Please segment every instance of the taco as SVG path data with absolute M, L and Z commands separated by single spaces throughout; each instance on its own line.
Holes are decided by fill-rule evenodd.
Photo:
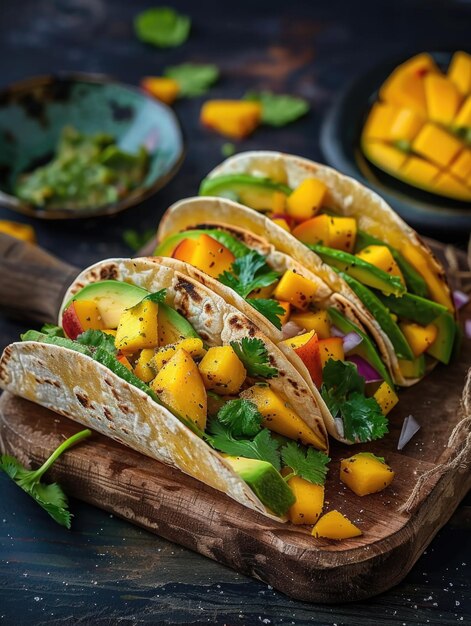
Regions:
M 320 485 L 326 474 L 328 439 L 321 412 L 306 381 L 278 347 L 245 315 L 203 284 L 155 259 L 114 259 L 97 263 L 80 274 L 66 293 L 59 317 L 59 325 L 24 333 L 21 341 L 6 347 L 0 362 L 0 387 L 79 422 L 157 460 L 175 467 L 253 509 L 272 517 L 283 518 L 295 502 L 293 491 L 280 474 L 287 451 L 308 460 L 317 468 L 315 474 Z
M 328 286 L 348 297 L 358 311 L 365 313 L 376 322 L 371 330 L 377 340 L 381 336 L 388 349 L 388 363 L 397 384 L 407 386 L 419 381 L 437 362 L 448 364 L 452 356 L 457 336 L 454 304 L 443 267 L 420 237 L 376 194 L 352 179 L 328 167 L 297 157 L 274 152 L 247 152 L 228 159 L 209 174 L 200 186 L 200 195 L 230 198 L 254 210 L 234 210 L 229 221 L 263 236 L 280 250 L 287 253 L 323 278 Z
M 159 230 L 159 242 L 155 251 L 160 263 L 174 268 L 207 286 L 227 302 L 242 311 L 279 347 L 308 383 L 321 410 L 329 434 L 342 442 L 351 443 L 381 438 L 387 431 L 385 417 L 398 401 L 391 377 L 380 356 L 380 350 L 374 342 L 352 303 L 344 294 L 333 292 L 319 276 L 285 253 L 280 251 L 261 237 L 224 221 L 225 215 L 236 215 L 240 207 L 232 202 L 216 198 L 191 198 L 176 203 L 165 214 Z M 387 358 L 386 346 L 380 342 L 382 353 Z

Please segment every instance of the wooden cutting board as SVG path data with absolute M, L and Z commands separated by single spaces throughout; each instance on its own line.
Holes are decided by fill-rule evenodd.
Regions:
M 462 455 L 458 468 L 449 466 L 462 450 L 470 427 L 464 421 L 449 446 L 450 434 L 464 416 L 461 398 L 467 372 L 471 362 L 471 341 L 465 339 L 460 356 L 450 367 L 440 366 L 419 385 L 401 392 L 401 402 L 390 415 L 390 434 L 382 441 L 355 447 L 355 451 L 368 450 L 385 457 L 396 473 L 392 486 L 381 493 L 359 498 L 339 482 L 339 460 L 351 454 L 352 449 L 332 441 L 330 472 L 326 487 L 325 511 L 336 508 L 351 518 L 364 531 L 361 537 L 342 542 L 314 539 L 307 528 L 275 522 L 238 504 L 222 494 L 173 469 L 141 455 L 98 434 L 65 454 L 49 473 L 49 478 L 62 483 L 66 492 L 246 574 L 262 580 L 297 600 L 335 603 L 363 599 L 387 590 L 403 579 L 438 531 L 447 521 L 471 485 L 471 450 Z M 0 446 L 4 452 L 14 454 L 23 462 L 35 466 L 43 461 L 61 441 L 78 430 L 77 424 L 37 405 L 5 393 L 0 397 Z M 403 419 L 411 413 L 423 427 L 402 452 L 396 450 Z M 1 283 L 5 284 L 4 272 L 0 271 L 0 298 L 8 300 L 10 311 L 25 312 L 21 299 L 6 298 Z M 47 270 L 58 279 L 53 293 L 60 298 L 64 273 L 58 261 Z M 432 470 L 410 509 L 401 512 L 422 475 Z M 34 306 L 35 317 L 49 322 L 53 312 L 49 299 L 47 304 Z M 11 266 L 18 274 L 25 259 L 33 251 L 18 248 Z M 30 280 L 28 302 L 34 301 L 35 281 Z

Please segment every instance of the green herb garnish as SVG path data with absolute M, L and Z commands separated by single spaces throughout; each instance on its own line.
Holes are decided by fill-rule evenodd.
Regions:
M 42 326 L 41 331 L 43 333 L 49 336 L 60 337 L 65 337 L 63 329 L 59 326 L 53 324 L 47 323 Z
M 161 303 L 165 302 L 167 291 L 165 288 L 150 294 L 144 297 L 142 301 L 150 301 L 156 303 Z
M 324 485 L 328 469 L 326 465 L 330 462 L 330 458 L 322 452 L 315 450 L 311 447 L 306 448 L 298 445 L 294 442 L 289 442 L 281 448 L 281 457 L 284 465 L 291 469 L 291 473 L 284 479 L 289 480 L 292 476 L 296 475 L 316 485 Z
M 264 257 L 252 249 L 248 254 L 235 260 L 231 267 L 231 270 L 223 272 L 218 278 L 218 280 L 235 291 L 241 296 L 245 298 L 254 290 L 268 286 L 274 283 L 279 277 L 278 273 L 270 268 L 266 262 Z
M 230 344 L 239 358 L 242 362 L 249 376 L 267 378 L 272 378 L 278 376 L 278 370 L 269 364 L 269 356 L 266 348 L 262 340 L 257 338 L 247 338 L 243 337 L 239 342 L 234 341 Z
M 260 92 L 249 92 L 245 95 L 245 99 L 260 102 L 262 106 L 262 123 L 276 127 L 280 127 L 288 124 L 303 116 L 309 111 L 310 107 L 308 102 L 301 98 L 288 95 L 282 95 L 276 94 L 266 91 Z
M 239 456 L 247 458 L 257 459 L 271 463 L 279 472 L 280 468 L 280 459 L 278 449 L 279 443 L 272 438 L 269 429 L 262 429 L 252 440 L 248 439 L 237 439 L 232 432 L 230 427 L 226 426 L 217 420 L 212 420 L 209 426 L 210 438 L 206 440 L 216 449 L 232 456 Z
M 229 428 L 232 434 L 237 437 L 251 437 L 256 435 L 261 431 L 262 425 L 263 417 L 258 410 L 257 406 L 251 401 L 244 399 L 235 399 L 227 402 L 220 408 L 217 414 L 217 418 L 220 423 Z
M 38 470 L 28 470 L 14 457 L 7 455 L 0 456 L 0 468 L 20 487 L 27 493 L 58 523 L 70 529 L 72 516 L 68 509 L 67 497 L 57 483 L 47 484 L 41 483 L 41 478 L 62 453 L 71 447 L 92 434 L 90 430 L 86 429 L 77 433 L 65 441 L 56 449 Z
M 383 414 L 377 401 L 373 397 L 368 398 L 364 395 L 365 389 L 365 379 L 359 375 L 356 367 L 353 363 L 330 359 L 326 364 L 323 370 L 323 382 L 321 390 L 321 394 L 334 418 L 342 417 L 345 438 L 350 441 L 364 442 L 381 438 L 388 432 L 387 419 Z
M 117 352 L 114 342 L 114 337 L 111 335 L 95 329 L 89 329 L 80 334 L 75 341 L 80 344 L 86 346 L 103 349 L 111 354 L 115 355 Z
M 191 25 L 191 21 L 189 17 L 181 14 L 169 7 L 158 7 L 154 8 L 150 8 L 137 15 L 134 21 L 134 27 L 137 37 L 142 41 L 162 48 L 179 46 L 185 42 L 189 35 Z
M 206 93 L 211 86 L 219 79 L 219 71 L 216 65 L 209 64 L 205 65 L 201 64 L 186 63 L 181 65 L 169 67 L 164 70 L 164 76 L 174 79 L 178 83 L 179 87 L 178 97 L 186 97 L 188 98 L 200 96 Z
M 284 315 L 285 311 L 276 299 L 247 298 L 247 303 L 248 303 L 270 321 L 274 326 L 280 330 L 282 326 L 280 316 Z

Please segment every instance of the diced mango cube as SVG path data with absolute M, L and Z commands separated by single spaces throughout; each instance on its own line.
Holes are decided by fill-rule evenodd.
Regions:
M 357 231 L 357 225 L 355 217 L 339 217 L 329 216 L 329 246 L 336 249 L 350 252 L 354 249 Z
M 400 109 L 394 105 L 380 102 L 376 102 L 373 106 L 368 116 L 363 132 L 363 137 L 367 140 L 380 140 L 389 141 L 391 138 L 391 132 Z
M 450 166 L 450 172 L 455 176 L 465 183 L 471 184 L 471 150 L 463 150 L 455 160 Z
M 356 537 L 362 535 L 362 531 L 347 518 L 337 510 L 333 510 L 322 516 L 312 529 L 312 536 L 319 538 L 319 537 L 338 540 Z
M 397 114 L 390 129 L 390 135 L 389 137 L 391 141 L 405 140 L 409 142 L 413 140 L 423 126 L 424 121 L 421 115 L 416 112 L 406 108 L 397 109 Z
M 315 333 L 315 331 L 311 331 L 286 339 L 281 342 L 282 344 L 293 349 L 297 349 L 298 348 L 309 342 Z
M 184 261 L 190 264 L 211 276 L 216 278 L 225 271 L 230 269 L 236 258 L 229 249 L 215 239 L 203 233 L 195 240 L 189 239 L 185 239 L 175 248 L 172 257 Z
M 364 142 L 363 147 L 366 156 L 374 163 L 391 172 L 396 173 L 400 170 L 406 159 L 407 155 L 402 151 L 392 146 L 380 142 L 372 141 L 370 142 Z
M 0 232 L 7 234 L 17 239 L 31 243 L 36 243 L 36 236 L 34 228 L 31 225 L 12 221 L 8 220 L 0 220 Z
M 81 330 L 78 334 L 90 329 L 100 330 L 104 330 L 104 324 L 98 308 L 95 301 L 81 300 L 76 300 L 71 303 L 70 307 L 74 312 L 80 325 Z
M 241 393 L 242 397 L 254 403 L 263 417 L 263 426 L 277 433 L 294 440 L 298 440 L 306 445 L 310 445 L 322 450 L 326 450 L 326 443 L 318 434 L 313 431 L 305 421 L 301 419 L 297 413 L 293 410 L 288 402 L 282 398 L 269 387 L 259 386 L 255 385 L 246 390 Z
M 124 311 L 121 315 L 115 339 L 115 345 L 118 350 L 122 350 L 129 353 L 140 349 L 149 348 L 155 348 L 158 344 L 158 304 L 149 300 L 145 299 L 134 306 Z
M 276 213 L 284 213 L 286 210 L 286 205 L 287 197 L 285 193 L 278 191 L 274 191 L 272 198 L 272 210 Z
M 320 339 L 326 339 L 330 337 L 331 327 L 331 321 L 327 311 L 323 310 L 315 312 L 302 312 L 293 314 L 290 319 L 301 327 L 308 331 L 314 330 Z
M 401 169 L 402 176 L 407 179 L 413 184 L 415 183 L 428 186 L 436 178 L 440 172 L 439 168 L 428 161 L 414 156 L 410 156 Z
M 417 357 L 424 353 L 434 342 L 437 336 L 437 327 L 432 323 L 426 326 L 422 326 L 418 324 L 410 322 L 401 322 L 399 325 L 407 341 L 408 342 L 415 357 Z
M 153 353 L 153 365 L 156 370 L 160 370 L 172 357 L 179 349 L 184 349 L 193 359 L 202 357 L 207 353 L 203 345 L 203 341 L 199 338 L 194 337 L 190 337 L 168 345 L 161 347 L 158 351 Z
M 343 341 L 341 337 L 330 337 L 328 338 L 319 340 L 319 346 L 320 356 L 323 369 L 329 359 L 344 361 L 345 357 L 343 345 Z
M 358 496 L 363 496 L 379 492 L 388 486 L 392 481 L 394 477 L 394 473 L 388 465 L 373 455 L 368 453 L 358 453 L 349 458 L 341 460 L 340 469 L 340 480 L 345 484 Z
M 301 222 L 312 218 L 319 210 L 322 206 L 327 192 L 327 187 L 325 183 L 315 178 L 307 178 L 287 197 L 287 213 L 295 220 Z
M 290 317 L 291 309 L 291 305 L 289 302 L 283 301 L 278 301 L 278 303 L 284 310 L 284 314 L 279 316 L 281 324 L 283 325 L 287 323 Z
M 201 123 L 221 134 L 236 139 L 241 139 L 250 135 L 261 122 L 262 108 L 260 102 L 241 100 L 211 100 L 204 103 L 200 115 Z
M 146 383 L 148 383 L 156 376 L 156 372 L 152 363 L 155 353 L 155 349 L 147 348 L 142 350 L 136 363 L 134 369 L 134 374 L 141 380 Z
M 212 390 L 222 395 L 232 395 L 237 393 L 240 389 L 245 380 L 247 373 L 242 363 L 231 346 L 210 347 L 198 367 L 206 389 Z
M 278 217 L 272 219 L 273 222 L 285 230 L 285 231 L 290 232 L 291 230 L 289 225 L 287 221 L 283 218 Z
M 207 396 L 205 387 L 197 366 L 189 354 L 184 350 L 180 349 L 174 355 L 162 368 L 150 385 L 163 404 L 178 416 L 196 423 L 200 429 L 204 430 L 206 426 L 207 412 Z
M 426 123 L 414 141 L 412 146 L 414 151 L 436 164 L 442 167 L 446 167 L 455 158 L 462 148 L 461 142 L 445 130 L 430 123 Z
M 454 53 L 448 69 L 448 76 L 462 94 L 467 94 L 471 92 L 471 55 L 470 55 L 463 51 L 458 51 Z
M 386 102 L 411 109 L 425 117 L 427 110 L 423 78 L 414 74 L 406 73 L 396 73 L 396 70 L 384 84 L 380 91 L 380 98 Z
M 254 290 L 249 294 L 249 298 L 260 299 L 269 299 L 272 295 L 276 287 L 277 282 L 275 282 L 267 286 L 258 288 Z
M 278 300 L 288 302 L 298 309 L 305 309 L 309 306 L 317 291 L 317 285 L 312 281 L 302 276 L 294 270 L 287 270 L 283 275 L 278 283 L 274 292 L 274 297 Z
M 444 76 L 439 74 L 432 73 L 425 76 L 424 81 L 427 105 L 428 115 L 429 119 L 438 123 L 445 125 L 450 125 L 458 110 L 462 100 L 462 96 L 453 82 Z
M 378 403 L 384 416 L 387 415 L 396 405 L 399 401 L 399 399 L 393 388 L 385 381 L 383 381 L 376 391 L 373 396 Z
M 171 78 L 165 77 L 146 77 L 141 80 L 141 87 L 149 94 L 163 102 L 169 105 L 173 104 L 180 91 L 180 87 L 177 81 Z
M 453 126 L 459 128 L 471 128 L 471 95 L 467 97 L 467 98 L 462 105 L 453 123 Z
M 443 172 L 433 181 L 433 187 L 436 192 L 464 201 L 471 201 L 471 186 L 468 187 L 456 178 L 447 172 Z
M 306 480 L 299 476 L 293 476 L 286 482 L 292 490 L 296 498 L 296 502 L 290 507 L 288 514 L 289 520 L 294 524 L 315 524 L 317 521 L 322 511 L 324 503 L 324 486 L 314 484 Z M 284 475 L 289 474 L 290 470 L 286 467 L 282 473 Z
M 309 244 L 322 244 L 330 247 L 330 223 L 329 216 L 325 214 L 322 214 L 299 224 L 293 230 L 291 234 L 304 243 Z
M 366 247 L 356 254 L 356 256 L 382 270 L 390 275 L 399 277 L 404 284 L 404 279 L 402 273 L 393 256 L 388 246 L 380 245 L 371 245 Z

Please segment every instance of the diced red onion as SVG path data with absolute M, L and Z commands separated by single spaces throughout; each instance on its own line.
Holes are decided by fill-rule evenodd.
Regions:
M 357 367 L 358 373 L 364 378 L 366 383 L 378 382 L 383 380 L 376 370 L 363 358 L 357 355 L 349 355 L 346 360 L 354 363 Z
M 342 339 L 345 335 L 345 333 L 344 333 L 337 328 L 336 326 L 332 325 L 330 330 L 331 334 L 331 336 L 336 337 L 342 337 Z
M 453 290 L 453 297 L 454 303 L 456 307 L 458 310 L 462 308 L 464 306 L 470 301 L 470 297 L 465 293 L 459 290 L 455 290 L 454 292 Z
M 352 331 L 348 333 L 343 337 L 343 348 L 345 353 L 347 354 L 350 352 L 362 342 L 362 337 L 355 332 Z
M 303 330 L 303 328 L 299 326 L 296 322 L 292 321 L 288 321 L 287 323 L 282 326 L 283 339 L 289 339 L 300 334 Z
M 465 322 L 465 334 L 468 339 L 471 339 L 471 319 L 467 319 Z
M 398 450 L 402 450 L 412 438 L 418 431 L 421 427 L 412 415 L 408 415 L 404 420 L 402 428 L 397 447 Z

